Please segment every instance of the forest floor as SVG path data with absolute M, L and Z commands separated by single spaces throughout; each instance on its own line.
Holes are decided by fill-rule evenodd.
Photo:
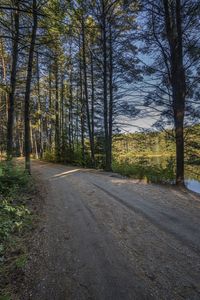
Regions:
M 135 180 L 126 179 L 116 174 L 36 161 L 33 164 L 33 173 L 41 182 L 44 187 L 43 194 L 45 199 L 43 216 L 32 241 L 33 247 L 30 259 L 26 267 L 26 278 L 20 299 L 47 300 L 74 300 L 93 299 L 97 300 L 156 299 L 200 299 L 200 196 L 196 195 L 185 190 L 181 191 L 171 187 L 148 184 Z

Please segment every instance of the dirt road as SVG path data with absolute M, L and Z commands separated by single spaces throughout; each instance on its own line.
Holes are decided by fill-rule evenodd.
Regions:
M 23 299 L 46 300 L 74 300 L 93 299 L 97 300 L 160 299 L 200 299 L 200 197 L 188 192 L 180 192 L 173 188 L 150 185 L 135 181 L 122 178 L 114 174 L 45 163 L 33 162 L 34 173 L 46 187 L 44 214 L 39 233 L 35 240 L 34 252 L 27 269 L 27 281 L 28 287 Z

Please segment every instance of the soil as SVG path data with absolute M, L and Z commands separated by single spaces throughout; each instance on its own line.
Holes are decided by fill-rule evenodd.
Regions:
M 175 188 L 149 184 L 135 180 L 126 179 L 116 174 L 97 171 L 35 161 L 33 165 L 33 175 L 40 180 L 43 187 L 44 211 L 37 230 L 33 237 L 31 256 L 25 271 L 26 278 L 22 291 L 21 299 L 46 300 L 74 300 L 93 299 L 97 300 L 160 299 L 200 299 L 200 197 L 185 190 L 179 190 Z

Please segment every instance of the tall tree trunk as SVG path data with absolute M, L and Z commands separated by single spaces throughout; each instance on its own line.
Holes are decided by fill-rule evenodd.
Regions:
M 0 38 L 0 51 L 1 55 L 2 71 L 2 76 L 3 74 L 2 78 L 4 83 L 6 83 L 6 66 L 4 54 L 5 54 L 4 51 L 4 47 L 2 38 Z
M 38 151 L 40 160 L 41 159 L 43 155 L 43 148 L 42 131 L 42 118 L 41 107 L 41 103 L 40 86 L 40 80 L 39 63 L 39 55 L 37 51 L 37 86 L 38 102 L 38 126 L 39 140 L 39 144 Z
M 82 161 L 83 166 L 85 162 L 85 116 L 85 104 L 83 98 L 83 88 L 82 71 L 82 65 L 81 58 L 80 56 L 79 69 L 79 74 L 80 90 L 80 94 L 81 112 L 80 116 L 81 126 L 81 147 Z
M 18 55 L 19 49 L 18 51 L 19 33 L 19 1 L 17 0 L 13 3 L 16 5 L 14 5 L 16 9 L 14 12 L 14 31 L 12 55 L 11 80 L 10 78 L 10 90 L 8 100 L 8 110 L 7 131 L 7 159 L 11 161 L 13 154 L 13 135 L 14 115 L 14 102 L 16 83 L 17 65 L 18 59 Z
M 185 72 L 183 64 L 183 57 L 182 34 L 182 26 L 181 7 L 180 0 L 172 1 L 167 0 L 163 0 L 165 16 L 165 24 L 168 42 L 169 43 L 171 59 L 171 78 L 172 92 L 174 115 L 175 132 L 176 144 L 176 185 L 184 185 L 184 123 L 185 105 L 186 85 Z
M 111 170 L 112 168 L 112 139 L 113 121 L 113 54 L 112 35 L 112 30 L 111 25 L 110 23 L 109 34 L 109 97 L 110 95 L 109 104 L 109 145 L 108 158 L 108 162 Z
M 64 146 L 65 142 L 64 131 L 64 73 L 63 71 L 61 78 L 61 84 L 60 101 L 60 133 L 62 144 L 61 142 L 62 155 L 62 159 L 63 157 L 65 161 L 65 158 L 63 154 L 64 154 Z
M 95 161 L 94 150 L 94 146 L 92 142 L 92 137 L 90 119 L 90 111 L 89 107 L 88 88 L 87 75 L 86 56 L 85 37 L 85 31 L 84 16 L 82 16 L 82 47 L 83 61 L 83 65 L 84 83 L 84 90 L 86 107 L 87 121 L 88 130 L 89 136 L 90 145 L 91 157 L 91 162 L 94 167 Z
M 69 73 L 70 71 L 69 78 L 70 83 L 69 92 L 70 92 L 69 97 L 69 147 L 70 145 L 71 154 L 73 153 L 74 149 L 74 140 L 73 123 L 73 70 L 72 61 L 70 61 L 70 68 Z
M 5 54 L 3 40 L 4 39 L 0 38 L 0 52 L 2 67 L 2 82 L 5 88 L 5 92 L 2 88 L 0 95 L 0 118 L 1 122 L 0 127 L 0 134 L 1 138 L 0 142 L 1 148 L 1 154 L 6 148 L 4 142 L 5 141 L 4 128 L 5 121 L 9 120 L 8 119 L 8 93 L 6 89 L 7 87 L 6 81 L 7 71 L 6 63 L 5 58 Z M 0 33 L 1 35 L 1 30 Z
M 49 73 L 49 84 L 48 88 L 49 92 L 49 112 L 48 110 L 49 114 L 47 123 L 47 127 L 49 127 L 48 134 L 48 149 L 51 150 L 52 140 L 52 126 L 51 121 L 52 105 L 52 77 L 51 70 L 51 66 L 50 64 Z
M 55 90 L 56 94 L 55 105 L 55 155 L 56 161 L 59 161 L 60 157 L 60 139 L 59 122 L 59 95 L 58 78 L 58 58 L 56 58 L 55 65 Z
M 107 96 L 108 98 L 107 91 L 107 43 L 106 24 L 106 12 L 104 0 L 102 0 L 102 30 L 103 50 L 103 94 L 104 100 L 103 98 L 104 104 L 104 141 L 105 161 L 105 170 L 110 171 L 111 169 L 111 167 L 109 159 L 109 154 L 108 156 L 109 150 L 109 143 L 108 136 L 109 138 L 108 129 L 108 101 Z
M 2 75 L 3 83 L 5 87 L 6 88 L 7 88 L 6 80 L 7 72 L 7 68 L 5 58 L 5 52 L 3 43 L 3 39 L 1 37 L 0 40 L 0 44 L 1 46 L 0 51 L 1 55 L 2 69 Z M 5 114 L 8 121 L 8 93 L 6 89 L 5 92 L 2 91 L 2 98 L 5 99 L 5 106 L 6 112 Z
M 79 84 L 80 84 L 77 80 L 77 87 L 76 102 L 76 113 L 75 128 L 75 133 L 76 147 L 76 151 L 78 151 L 79 147 L 79 92 L 80 94 L 79 88 Z
M 37 15 L 37 0 L 33 0 L 32 10 L 33 14 L 33 23 L 32 30 L 30 47 L 29 52 L 28 66 L 27 73 L 26 85 L 25 98 L 24 120 L 25 122 L 25 169 L 29 174 L 31 173 L 30 160 L 30 154 L 31 150 L 30 143 L 30 94 L 31 88 L 32 74 L 33 62 L 34 52 L 36 37 L 38 20 Z
M 94 100 L 95 102 L 94 97 L 94 69 L 93 60 L 93 56 L 92 52 L 90 52 L 91 60 L 91 140 L 93 150 L 94 148 Z M 94 167 L 95 165 L 95 159 L 94 161 Z

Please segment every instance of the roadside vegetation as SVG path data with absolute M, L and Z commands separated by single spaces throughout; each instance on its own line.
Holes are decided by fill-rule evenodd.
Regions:
M 147 182 L 162 183 L 175 183 L 176 175 L 175 141 L 173 131 L 154 131 L 152 132 L 141 132 L 125 134 L 115 134 L 113 137 L 113 155 L 112 170 L 125 176 L 137 179 L 147 180 Z M 185 158 L 185 174 L 186 179 L 195 179 L 200 181 L 200 125 L 187 127 L 185 134 L 186 135 Z M 44 158 L 46 161 L 68 163 L 85 167 L 91 167 L 89 141 L 86 139 L 85 160 L 82 160 L 81 151 L 81 145 L 72 153 L 68 153 L 63 157 L 61 156 L 58 162 L 54 151 L 48 151 L 44 152 Z M 95 156 L 96 168 L 103 168 L 105 163 L 104 158 L 102 139 L 96 140 Z
M 174 183 L 176 176 L 175 140 L 171 131 L 163 131 L 161 132 L 148 132 L 128 134 L 121 134 L 114 136 L 113 143 L 113 171 L 132 178 L 140 179 L 144 179 L 148 182 Z M 196 125 L 187 128 L 185 132 L 186 137 L 185 142 L 185 178 L 195 179 L 200 181 L 200 125 Z
M 13 295 L 16 291 L 23 277 L 24 270 L 28 256 L 28 244 L 27 242 L 30 238 L 30 234 L 34 226 L 35 215 L 33 212 L 33 204 L 31 204 L 35 190 L 33 180 L 26 174 L 22 168 L 10 163 L 2 162 L 4 163 L 0 163 L 0 292 L 0 300 L 6 300 L 13 299 Z

